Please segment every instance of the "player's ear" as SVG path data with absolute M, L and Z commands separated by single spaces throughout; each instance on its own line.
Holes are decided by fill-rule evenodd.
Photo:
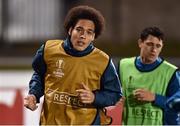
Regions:
M 92 37 L 92 40 L 90 41 L 94 41 L 95 37 L 95 33 Z
M 142 42 L 143 43 L 141 39 L 138 39 L 138 45 L 141 49 Z
M 68 35 L 71 36 L 72 32 L 72 27 L 70 27 L 68 31 Z

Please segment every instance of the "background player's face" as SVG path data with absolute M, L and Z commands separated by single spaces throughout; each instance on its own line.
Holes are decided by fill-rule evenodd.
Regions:
M 140 55 L 143 63 L 147 64 L 151 64 L 152 63 L 156 60 L 160 53 L 162 49 L 163 45 L 163 43 L 161 39 L 160 41 L 157 37 L 150 35 L 149 35 L 146 40 L 143 41 L 139 40 L 139 44 L 138 42 L 140 49 Z
M 68 32 L 71 37 L 70 39 L 74 49 L 79 50 L 77 51 L 82 51 L 86 49 L 90 43 L 94 40 L 95 34 L 95 26 L 93 22 L 93 21 L 85 19 L 80 19 L 76 24 L 74 28 L 70 28 L 69 31 L 70 32 Z

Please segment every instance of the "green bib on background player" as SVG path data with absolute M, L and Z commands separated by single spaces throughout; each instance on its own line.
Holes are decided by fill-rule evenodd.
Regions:
M 176 67 L 172 65 L 165 61 L 164 61 L 156 68 L 150 71 L 146 72 L 142 72 L 137 69 L 135 65 L 135 57 L 131 58 L 122 59 L 120 62 L 119 67 L 121 83 L 122 83 L 123 93 L 126 99 L 125 98 L 123 117 L 123 124 L 128 125 L 162 125 L 163 121 L 163 110 L 158 107 L 152 105 L 152 103 L 146 102 L 141 102 L 136 100 L 133 96 L 133 91 L 139 88 L 143 88 L 148 90 L 156 94 L 162 95 L 165 96 L 166 90 L 169 82 L 172 76 L 176 69 Z

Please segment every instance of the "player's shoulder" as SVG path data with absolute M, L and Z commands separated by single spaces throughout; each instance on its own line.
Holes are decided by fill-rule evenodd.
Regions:
M 134 62 L 136 58 L 137 57 L 127 57 L 120 59 L 120 62 L 128 62 L 133 61 Z
M 170 67 L 174 69 L 178 69 L 178 67 L 173 64 L 172 64 L 169 62 L 165 60 L 163 62 L 165 66 Z
M 94 52 L 99 54 L 101 56 L 105 58 L 109 59 L 110 57 L 108 54 L 100 49 L 95 47 Z
M 45 42 L 45 46 L 46 48 L 49 47 L 53 47 L 57 45 L 62 44 L 64 40 L 60 40 L 56 39 L 57 40 L 48 40 Z

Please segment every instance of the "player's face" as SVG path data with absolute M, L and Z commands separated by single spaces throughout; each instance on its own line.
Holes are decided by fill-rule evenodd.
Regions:
M 74 28 L 70 28 L 68 33 L 70 33 L 68 34 L 72 37 L 70 39 L 74 49 L 76 49 L 78 51 L 82 51 L 86 49 L 90 43 L 94 40 L 95 34 L 95 26 L 93 22 L 93 21 L 85 19 L 80 19 L 76 24 Z
M 140 51 L 140 55 L 143 63 L 147 64 L 151 64 L 152 63 L 156 60 L 159 55 L 162 49 L 163 45 L 163 43 L 161 39 L 160 41 L 157 37 L 150 35 L 149 35 L 147 39 L 143 41 L 139 40 L 138 45 L 139 43 Z

